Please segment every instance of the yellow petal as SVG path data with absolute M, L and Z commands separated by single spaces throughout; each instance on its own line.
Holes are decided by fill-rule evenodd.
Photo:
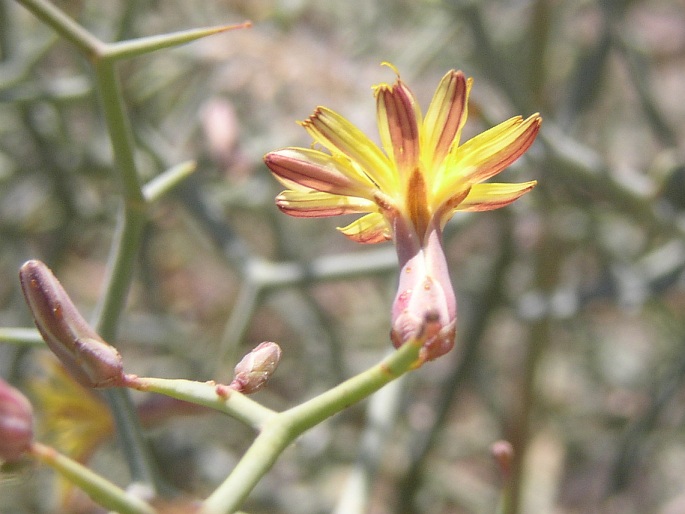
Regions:
M 347 237 L 352 240 L 359 243 L 370 244 L 383 242 L 391 239 L 391 230 L 385 218 L 380 213 L 370 213 L 358 219 L 346 226 L 337 229 Z
M 370 198 L 375 190 L 375 186 L 366 176 L 362 175 L 344 158 L 337 158 L 326 153 L 315 150 L 302 148 L 288 148 L 274 152 L 268 153 L 264 159 L 266 164 L 280 182 L 290 189 L 302 191 L 316 190 L 333 194 L 357 196 Z
M 353 213 L 371 212 L 377 209 L 374 202 L 357 197 L 343 196 L 320 192 L 313 191 L 307 192 L 287 190 L 276 196 L 276 204 L 282 212 L 295 217 L 327 217 Z
M 452 70 L 444 76 L 437 88 L 427 112 L 423 123 L 424 133 L 424 138 L 422 142 L 427 168 L 432 169 L 441 163 L 453 145 L 458 145 L 462 129 L 467 119 L 467 104 L 472 82 L 471 77 L 467 80 L 462 72 Z
M 486 183 L 473 185 L 467 197 L 457 206 L 455 210 L 464 211 L 485 211 L 497 209 L 508 205 L 535 187 L 538 181 L 531 181 L 523 183 Z
M 41 408 L 43 429 L 51 444 L 78 461 L 84 462 L 102 442 L 112 435 L 113 423 L 108 406 L 90 389 L 85 389 L 72 378 L 59 362 L 46 354 L 40 357 L 40 364 L 46 373 L 32 382 L 32 389 L 37 401 Z
M 444 182 L 465 181 L 473 184 L 484 181 L 499 173 L 522 155 L 532 144 L 539 130 L 542 119 L 537 113 L 524 120 L 519 116 L 510 119 L 476 136 L 462 145 L 451 154 L 445 172 Z
M 392 86 L 382 84 L 374 88 L 377 102 L 377 118 L 379 133 L 383 147 L 390 159 L 396 163 L 397 169 L 401 176 L 405 176 L 418 166 L 420 149 L 419 138 L 419 127 L 421 123 L 421 114 L 414 96 L 399 78 Z
M 397 187 L 391 164 L 385 154 L 359 129 L 345 118 L 332 110 L 319 106 L 310 117 L 301 123 L 313 139 L 335 154 L 343 154 L 359 165 L 360 172 L 364 174 L 380 188 L 387 191 Z
M 472 186 L 463 183 L 461 187 L 453 190 L 449 192 L 444 201 L 440 203 L 436 209 L 435 214 L 439 220 L 440 228 L 444 228 L 445 224 L 449 221 L 462 203 L 468 196 L 471 192 Z

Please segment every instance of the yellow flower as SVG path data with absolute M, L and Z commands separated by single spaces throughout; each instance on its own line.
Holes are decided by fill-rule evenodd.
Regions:
M 456 300 L 450 281 L 442 245 L 442 229 L 456 211 L 486 211 L 506 206 L 534 187 L 537 181 L 510 184 L 484 182 L 499 173 L 521 156 L 532 144 L 540 128 L 541 117 L 536 113 L 526 119 L 514 117 L 461 144 L 461 133 L 467 117 L 467 105 L 472 82 L 460 71 L 449 71 L 442 79 L 424 117 L 413 94 L 398 75 L 394 84 L 381 84 L 374 87 L 381 149 L 348 120 L 330 109 L 319 107 L 302 125 L 323 150 L 291 147 L 268 153 L 264 161 L 277 179 L 288 188 L 276 197 L 276 204 L 283 212 L 296 217 L 325 217 L 355 213 L 366 214 L 339 230 L 350 239 L 362 243 L 374 243 L 394 239 L 401 268 L 398 292 L 393 305 L 391 338 L 396 348 L 415 337 L 424 337 L 422 360 L 434 359 L 453 348 L 456 327 Z
M 472 79 L 466 79 L 462 72 L 451 70 L 441 80 L 424 118 L 412 93 L 399 77 L 393 85 L 381 84 L 374 88 L 377 106 L 377 120 L 383 151 L 353 124 L 332 110 L 320 106 L 302 125 L 315 141 L 328 151 L 291 147 L 266 154 L 265 161 L 278 180 L 288 188 L 277 197 L 277 206 L 288 215 L 303 217 L 325 217 L 351 213 L 369 213 L 339 230 L 349 238 L 362 243 L 375 243 L 394 238 L 393 223 L 398 215 L 411 221 L 419 237 L 423 236 L 431 218 L 437 218 L 441 230 L 456 211 L 484 211 L 506 206 L 534 187 L 537 181 L 512 184 L 483 183 L 502 171 L 524 153 L 534 141 L 542 119 L 537 113 L 524 120 L 517 115 L 460 145 L 461 132 L 467 117 L 467 106 Z
M 62 363 L 46 352 L 41 354 L 39 362 L 42 369 L 41 375 L 33 379 L 31 388 L 39 416 L 41 437 L 71 458 L 83 463 L 87 462 L 103 443 L 111 439 L 115 434 L 114 420 L 107 404 L 102 396 L 92 388 L 82 386 L 73 375 Z M 195 415 L 210 412 L 204 407 L 161 395 L 153 395 L 136 406 L 136 411 L 144 428 L 157 427 L 174 416 L 187 415 Z M 68 480 L 58 474 L 58 496 L 64 512 L 73 512 L 72 503 L 80 501 L 80 494 Z
M 59 450 L 80 462 L 85 462 L 99 445 L 113 434 L 114 425 L 110 412 L 106 404 L 97 393 L 80 385 L 60 363 L 44 354 L 40 361 L 45 373 L 33 381 L 32 390 L 38 404 L 45 435 Z
M 96 392 L 79 384 L 69 371 L 57 360 L 45 352 L 40 357 L 40 364 L 44 373 L 33 380 L 31 389 L 37 406 L 42 436 L 63 453 L 80 462 L 86 462 L 100 445 L 114 434 L 114 423 L 107 405 Z M 58 494 L 62 505 L 67 505 L 73 498 L 74 489 L 70 482 L 60 476 L 58 480 Z

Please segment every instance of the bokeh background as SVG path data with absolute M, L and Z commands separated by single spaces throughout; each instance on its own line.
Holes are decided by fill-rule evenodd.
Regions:
M 173 378 L 229 380 L 237 358 L 263 340 L 278 341 L 285 355 L 269 387 L 255 398 L 277 410 L 292 406 L 367 368 L 388 352 L 389 311 L 396 284 L 396 264 L 392 245 L 356 246 L 333 229 L 350 221 L 289 219 L 272 205 L 279 188 L 262 162 L 263 153 L 287 145 L 309 146 L 306 132 L 296 124 L 321 104 L 340 112 L 377 140 L 371 85 L 395 80 L 382 61 L 394 63 L 425 109 L 441 76 L 454 67 L 475 78 L 466 137 L 515 115 L 543 114 L 540 137 L 528 154 L 500 176 L 501 181 L 539 180 L 538 188 L 505 210 L 458 216 L 447 226 L 446 247 L 460 308 L 457 350 L 413 373 L 372 402 L 356 406 L 313 430 L 287 451 L 244 506 L 249 513 L 355 514 L 344 502 L 353 477 L 368 477 L 369 500 L 361 512 L 384 514 L 493 513 L 506 479 L 490 453 L 494 442 L 507 439 L 514 447 L 509 482 L 514 500 L 506 514 L 685 513 L 685 10 L 679 0 L 591 1 L 530 0 L 500 1 L 394 0 L 331 2 L 308 0 L 125 1 L 58 1 L 54 2 L 104 41 L 111 41 L 249 19 L 253 26 L 128 61 L 118 67 L 136 142 L 140 168 L 146 180 L 179 161 L 197 159 L 199 171 L 154 209 L 139 255 L 129 305 L 116 341 L 129 372 Z M 31 327 L 16 276 L 22 261 L 38 257 L 49 264 L 86 315 L 93 312 L 101 292 L 120 196 L 110 146 L 87 62 L 70 46 L 11 0 L 0 3 L 0 326 Z M 237 422 L 214 413 L 178 413 L 158 419 L 148 433 L 169 483 L 189 495 L 204 496 L 223 480 L 254 436 Z M 0 374 L 33 395 L 44 440 L 59 443 L 103 413 L 96 408 L 62 412 L 59 424 L 46 411 L 58 401 L 39 391 L 70 394 L 36 344 L 0 344 Z M 49 472 L 31 466 L 0 475 L 0 513 L 54 512 L 61 490 Z M 89 464 L 125 486 L 128 476 L 115 442 L 104 427 Z M 84 499 L 72 497 L 64 512 L 94 512 Z

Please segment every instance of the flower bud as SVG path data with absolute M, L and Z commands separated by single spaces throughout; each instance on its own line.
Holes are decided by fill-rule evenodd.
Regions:
M 33 422 L 32 407 L 29 401 L 21 392 L 0 378 L 0 460 L 11 461 L 18 460 L 29 448 L 33 439 Z
M 391 339 L 396 349 L 411 339 L 419 338 L 424 341 L 419 357 L 421 362 L 434 359 L 450 351 L 454 344 L 456 332 L 456 298 L 452 287 L 442 246 L 440 230 L 431 225 L 426 232 L 425 238 L 422 242 L 412 227 L 402 219 L 398 219 L 395 228 L 395 241 L 401 268 L 398 291 L 393 303 Z
M 271 342 L 262 342 L 244 357 L 236 366 L 234 370 L 234 378 L 230 385 L 231 388 L 245 394 L 250 394 L 259 390 L 264 386 L 275 370 L 281 358 L 281 349 L 278 344 Z
M 85 387 L 106 387 L 117 386 L 123 377 L 123 369 L 120 355 L 116 349 L 104 341 L 89 325 L 80 314 L 59 282 L 46 265 L 39 260 L 32 260 L 25 263 L 20 270 L 20 280 L 25 298 L 34 318 L 37 327 L 50 350 L 56 355 L 76 380 Z
M 503 440 L 499 440 L 492 444 L 491 448 L 491 452 L 499 468 L 502 477 L 504 481 L 508 481 L 510 477 L 514 458 L 514 450 L 512 445 L 510 442 Z
M 235 109 L 231 103 L 227 100 L 216 97 L 205 102 L 200 111 L 200 120 L 210 155 L 216 160 L 222 163 L 229 163 L 238 141 L 239 127 L 240 127 Z

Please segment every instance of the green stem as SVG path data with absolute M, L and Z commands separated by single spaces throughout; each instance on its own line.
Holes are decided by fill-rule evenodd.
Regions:
M 141 425 L 132 400 L 126 389 L 108 389 L 103 392 L 111 409 L 116 429 L 116 433 L 130 471 L 132 480 L 146 485 L 156 490 L 159 486 L 159 480 L 156 465 L 144 436 Z
M 243 394 L 224 386 L 209 382 L 198 382 L 181 379 L 169 379 L 146 377 L 137 377 L 129 375 L 126 379 L 126 386 L 140 391 L 157 393 L 196 404 L 205 406 L 228 414 L 257 430 L 261 429 L 269 419 L 276 415 L 276 412 L 263 406 Z
M 137 174 L 134 156 L 134 149 L 132 133 L 124 105 L 118 76 L 115 69 L 115 63 L 108 61 L 99 61 L 94 63 L 96 87 L 100 96 L 101 104 L 111 141 L 113 152 L 114 161 L 122 182 L 123 194 L 128 209 L 137 212 L 144 210 L 145 205 L 140 181 Z
M 13 328 L 10 327 L 6 328 L 0 328 L 0 342 L 14 344 L 20 346 L 36 346 L 45 348 L 45 342 L 36 328 L 29 328 L 17 327 Z
M 104 339 L 111 342 L 116 339 L 116 328 L 125 303 L 132 276 L 133 262 L 141 237 L 146 218 L 146 206 L 135 165 L 131 131 L 125 111 L 114 63 L 100 59 L 105 45 L 52 4 L 43 0 L 17 0 L 37 17 L 56 30 L 59 34 L 72 43 L 90 58 L 94 66 L 97 89 L 100 95 L 102 106 L 112 145 L 115 164 L 121 178 L 124 200 L 119 230 L 112 247 L 112 258 L 104 294 L 97 313 L 95 328 Z M 144 443 L 144 438 L 127 390 L 114 390 L 107 393 L 119 435 L 134 479 L 149 484 L 155 484 L 152 461 Z
M 251 26 L 251 22 L 246 22 L 236 25 L 226 25 L 204 28 L 186 30 L 173 33 L 138 38 L 109 44 L 103 53 L 103 58 L 110 61 L 128 58 L 150 53 L 159 50 L 188 43 L 205 37 L 239 28 L 247 28 Z
M 104 339 L 111 342 L 116 339 L 116 328 L 125 303 L 132 276 L 134 259 L 142 237 L 144 226 L 147 220 L 147 206 L 135 165 L 133 140 L 123 101 L 118 79 L 113 63 L 99 61 L 95 66 L 97 89 L 100 95 L 104 115 L 111 141 L 116 169 L 119 173 L 124 201 L 120 210 L 119 225 L 112 248 L 105 291 L 97 311 L 95 328 Z
M 100 96 L 105 119 L 112 144 L 115 166 L 119 174 L 123 196 L 123 203 L 120 209 L 119 224 L 111 250 L 105 289 L 96 313 L 95 329 L 105 340 L 111 342 L 116 340 L 116 332 L 132 280 L 135 257 L 141 241 L 147 217 L 147 207 L 138 176 L 134 158 L 133 138 L 123 102 L 117 74 L 112 62 L 99 61 L 94 63 L 96 84 Z M 157 483 L 154 462 L 144 438 L 141 427 L 128 391 L 121 389 L 108 391 L 107 396 L 112 410 L 120 441 L 134 480 L 154 486 Z
M 58 8 L 48 1 L 40 0 L 16 0 L 21 4 L 38 18 L 46 24 L 51 27 L 63 37 L 72 43 L 91 58 L 101 53 L 106 45 L 82 27 Z
M 52 468 L 62 476 L 85 492 L 100 505 L 119 514 L 155 514 L 156 510 L 141 499 L 130 495 L 112 483 L 75 461 L 59 453 L 55 449 L 36 442 L 31 445 L 30 453 L 33 457 Z
M 119 228 L 115 237 L 111 253 L 106 286 L 97 313 L 95 326 L 99 334 L 107 341 L 116 340 L 116 331 L 125 303 L 132 276 L 135 256 L 140 243 L 146 218 L 139 213 L 127 211 L 126 207 L 122 207 Z M 114 389 L 106 392 L 115 422 L 119 439 L 128 463 L 133 479 L 153 486 L 157 483 L 154 461 L 144 438 L 138 417 L 128 391 L 124 389 Z
M 301 434 L 333 415 L 367 397 L 417 365 L 419 352 L 424 340 L 418 339 L 407 343 L 375 366 L 306 402 L 267 419 L 262 431 L 226 480 L 205 500 L 201 514 L 229 514 L 235 512 L 263 476 L 268 472 L 282 452 Z
M 261 284 L 255 282 L 248 273 L 244 279 L 239 291 L 230 315 L 226 323 L 220 343 L 217 350 L 217 357 L 214 370 L 215 375 L 226 369 L 231 367 L 231 363 L 237 362 L 237 353 L 238 347 L 247 331 L 249 323 L 252 319 L 252 315 L 256 310 L 258 303 L 261 299 L 263 291 Z
M 197 166 L 196 161 L 185 161 L 170 168 L 149 181 L 143 188 L 143 195 L 149 205 L 157 201 L 179 184 L 196 170 Z
M 292 425 L 298 435 L 319 424 L 329 417 L 364 399 L 388 383 L 410 370 L 417 362 L 419 351 L 422 345 L 423 340 L 414 340 L 406 343 L 399 349 L 375 366 L 306 402 L 283 412 L 284 422 Z
M 116 339 L 117 326 L 124 308 L 133 273 L 135 256 L 140 243 L 146 219 L 127 212 L 123 205 L 120 209 L 118 225 L 110 255 L 110 261 L 107 266 L 108 274 L 104 291 L 96 309 L 94 327 L 101 337 L 112 344 Z
M 119 225 L 113 242 L 104 292 L 97 310 L 95 328 L 106 341 L 116 341 L 116 333 L 132 279 L 135 259 L 147 220 L 147 207 L 135 163 L 132 133 L 126 113 L 114 63 L 100 61 L 95 63 L 96 86 L 100 96 L 113 150 L 114 160 L 121 181 L 123 200 L 119 216 Z M 156 475 L 152 457 L 146 443 L 128 391 L 117 388 L 107 393 L 117 428 L 117 432 L 134 480 L 152 485 L 156 483 Z
M 111 142 L 115 167 L 119 176 L 123 199 L 119 214 L 118 229 L 113 241 L 105 286 L 96 313 L 94 327 L 105 340 L 111 342 L 116 340 L 116 333 L 132 279 L 135 257 L 141 242 L 144 227 L 147 221 L 148 199 L 155 198 L 180 179 L 183 171 L 174 170 L 171 182 L 156 181 L 144 191 L 137 173 L 132 132 L 124 104 L 116 68 L 116 61 L 170 46 L 186 43 L 198 38 L 246 25 L 200 29 L 109 44 L 102 42 L 47 0 L 17 0 L 26 8 L 60 35 L 72 43 L 89 58 L 94 69 L 96 86 Z M 119 436 L 127 458 L 133 479 L 154 485 L 153 461 L 145 443 L 140 425 L 127 390 L 118 389 L 106 392 L 112 409 Z

